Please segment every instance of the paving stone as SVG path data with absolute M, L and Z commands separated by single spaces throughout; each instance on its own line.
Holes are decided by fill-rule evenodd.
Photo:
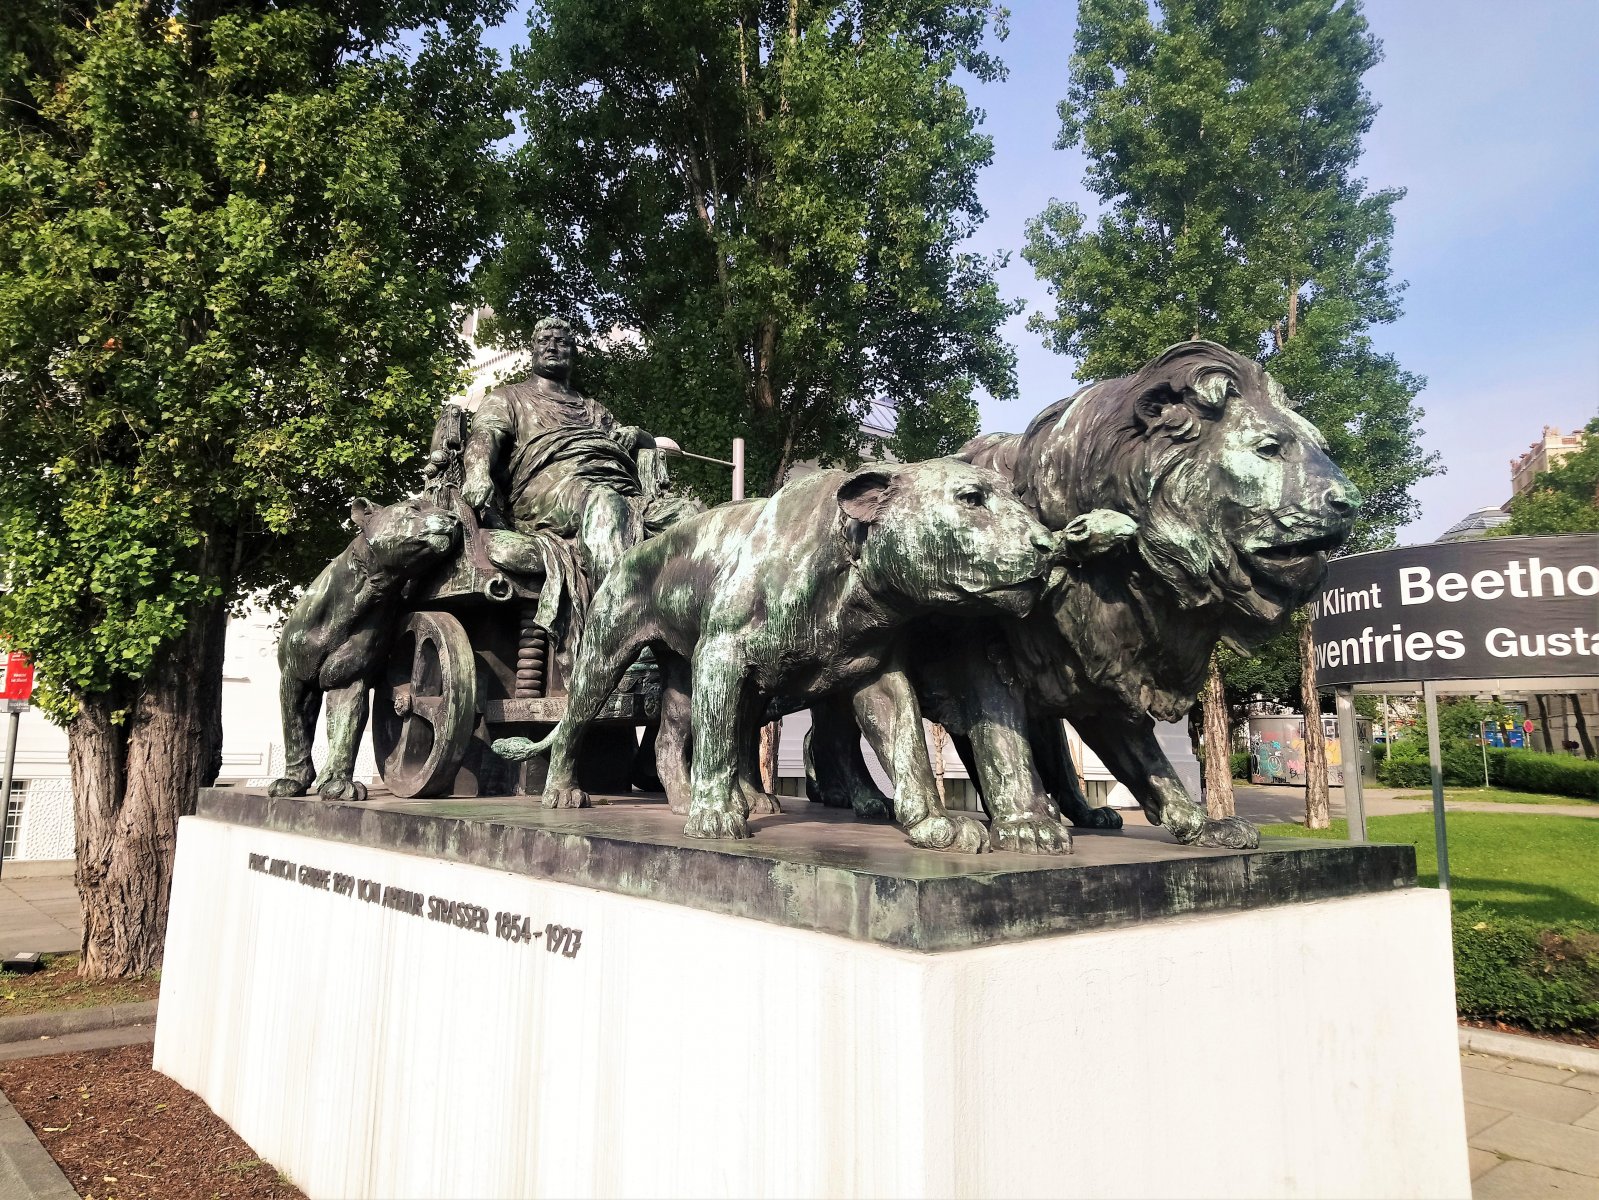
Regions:
M 1502 1073 L 1517 1077 L 1537 1080 L 1545 1082 L 1564 1084 L 1574 1078 L 1576 1072 L 1555 1066 L 1522 1062 L 1512 1060 L 1505 1063 Z
M 1599 1130 L 1599 1104 L 1594 1109 L 1582 1117 L 1573 1122 L 1577 1128 Z
M 1599 1075 L 1584 1073 L 1577 1073 L 1568 1077 L 1566 1081 L 1566 1086 L 1594 1093 L 1599 1093 Z
M 1502 1070 L 1507 1064 L 1507 1060 L 1492 1056 L 1470 1051 L 1461 1051 L 1462 1066 L 1468 1066 L 1487 1071 L 1495 1071 Z
M 1473 1200 L 1599 1200 L 1599 1180 L 1528 1162 L 1506 1161 L 1473 1181 Z
M 1559 1123 L 1570 1122 L 1587 1113 L 1592 1106 L 1591 1094 L 1560 1084 L 1547 1083 L 1469 1067 L 1463 1069 L 1465 1098 L 1477 1104 Z
M 1510 1115 L 1507 1110 L 1469 1102 L 1465 1103 L 1466 1127 L 1469 1138 Z
M 1505 1156 L 1541 1164 L 1599 1180 L 1599 1131 L 1578 1128 L 1569 1124 L 1540 1120 L 1518 1114 L 1513 1114 L 1471 1139 L 1474 1146 Z
M 1474 1148 L 1469 1148 L 1470 1173 L 1473 1180 L 1500 1164 L 1502 1160 L 1496 1155 L 1491 1152 Z

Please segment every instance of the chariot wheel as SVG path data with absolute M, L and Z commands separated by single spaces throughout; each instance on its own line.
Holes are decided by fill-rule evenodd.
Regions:
M 373 702 L 373 738 L 375 755 L 382 780 L 395 795 L 408 798 L 447 794 L 454 783 L 476 722 L 476 668 L 472 647 L 459 620 L 445 612 L 418 611 L 408 614 L 395 639 L 384 677 L 376 689 Z

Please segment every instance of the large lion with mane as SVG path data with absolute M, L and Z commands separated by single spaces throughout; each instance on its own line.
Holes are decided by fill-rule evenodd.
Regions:
M 1154 822 L 1166 827 L 1180 843 L 1244 848 L 1258 845 L 1258 832 L 1241 818 L 1212 821 L 1190 800 L 1154 735 L 1153 720 L 1178 720 L 1191 709 L 1205 681 L 1208 659 L 1219 641 L 1247 650 L 1279 630 L 1322 582 L 1328 556 L 1348 538 L 1361 497 L 1330 457 L 1317 428 L 1293 410 L 1281 387 L 1255 362 L 1214 343 L 1192 340 L 1169 349 L 1132 375 L 1091 385 L 1042 411 L 1022 435 L 987 435 L 968 444 L 957 457 L 999 471 L 1047 528 L 1058 531 L 1096 509 L 1126 514 L 1138 527 L 1125 549 L 1057 568 L 1044 602 L 1027 619 L 981 622 L 922 633 L 915 681 L 927 714 L 948 728 L 984 796 L 994 849 L 1059 854 L 1071 844 L 1062 814 L 1077 825 L 1119 827 L 1119 814 L 1086 805 L 1057 719 L 1065 717 Z M 851 794 L 872 807 L 863 780 L 818 780 L 829 799 Z M 816 753 L 817 765 L 831 759 L 852 775 L 851 755 Z M 820 713 L 817 733 L 836 746 L 831 723 Z

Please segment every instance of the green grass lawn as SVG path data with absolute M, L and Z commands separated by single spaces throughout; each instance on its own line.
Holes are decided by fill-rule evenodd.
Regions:
M 1547 924 L 1574 921 L 1599 931 L 1599 819 L 1551 815 L 1457 812 L 1449 814 L 1447 823 L 1453 902 L 1457 909 L 1478 902 L 1501 913 Z M 1436 886 L 1436 853 L 1431 812 L 1368 818 L 1368 835 L 1372 841 L 1413 844 L 1416 848 L 1419 881 Z M 1340 839 L 1347 837 L 1347 823 L 1337 819 L 1330 830 L 1310 831 L 1296 824 L 1264 825 L 1260 831 L 1267 837 L 1316 837 Z
M 1599 810 L 1599 800 L 1589 800 L 1566 796 L 1521 792 L 1495 788 L 1470 788 L 1447 787 L 1445 791 L 1446 804 L 1460 802 L 1532 805 L 1562 805 L 1576 807 L 1590 806 Z M 1397 794 L 1395 799 L 1431 802 L 1431 793 L 1420 791 L 1404 791 Z

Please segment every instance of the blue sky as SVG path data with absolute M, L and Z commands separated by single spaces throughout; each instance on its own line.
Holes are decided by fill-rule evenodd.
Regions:
M 1375 331 L 1377 345 L 1429 381 L 1422 395 L 1426 447 L 1438 453 L 1448 474 L 1419 484 L 1420 517 L 1400 534 L 1401 542 L 1431 541 L 1470 510 L 1504 501 L 1509 495 L 1509 461 L 1552 424 L 1569 431 L 1599 412 L 1599 2 L 1593 0 L 1371 0 L 1365 11 L 1386 55 L 1365 81 L 1382 108 L 1366 141 L 1362 170 L 1371 187 L 1403 186 L 1409 191 L 1398 207 L 1392 267 L 1409 284 L 1401 320 Z M 1054 196 L 1095 209 L 1082 187 L 1082 155 L 1051 149 L 1058 125 L 1054 106 L 1065 93 L 1076 5 L 1023 0 L 1012 4 L 1011 36 L 999 49 L 1011 72 L 1003 84 L 974 86 L 972 100 L 986 110 L 996 157 L 980 186 L 990 217 L 974 243 L 984 251 L 1021 247 L 1025 223 Z M 984 430 L 1019 430 L 1034 412 L 1074 388 L 1073 363 L 1048 351 L 1018 317 L 1007 331 L 1018 350 L 1019 399 L 982 403 Z M 1006 292 L 1045 309 L 1048 292 L 1018 255 L 1001 278 Z
M 1365 79 L 1381 110 L 1367 138 L 1362 170 L 1372 188 L 1402 186 L 1409 192 L 1398 208 L 1392 260 L 1395 276 L 1409 282 L 1403 318 L 1374 332 L 1377 346 L 1429 380 L 1422 397 L 1426 448 L 1437 452 L 1447 473 L 1417 486 L 1421 516 L 1400 535 L 1401 542 L 1431 541 L 1466 513 L 1509 497 L 1509 461 L 1550 426 L 1579 428 L 1599 407 L 1599 0 L 1368 0 L 1364 9 L 1386 57 Z M 1077 6 L 1067 0 L 1011 0 L 1010 38 L 997 48 L 1010 70 L 1007 81 L 970 89 L 995 143 L 995 158 L 979 185 L 990 218 L 972 241 L 979 251 L 1020 250 L 1026 224 L 1053 196 L 1095 209 L 1081 185 L 1084 164 L 1079 152 L 1054 150 L 1057 102 L 1065 93 Z M 1073 361 L 1055 355 L 1025 328 L 1025 312 L 1006 331 L 1018 351 L 1018 399 L 980 403 L 986 431 L 1019 430 L 1035 412 L 1076 387 Z M 1048 292 L 1017 253 L 1000 279 L 1006 295 L 1027 300 L 1029 312 L 1048 307 Z M 515 13 L 491 40 L 501 46 L 520 39 L 524 18 Z

